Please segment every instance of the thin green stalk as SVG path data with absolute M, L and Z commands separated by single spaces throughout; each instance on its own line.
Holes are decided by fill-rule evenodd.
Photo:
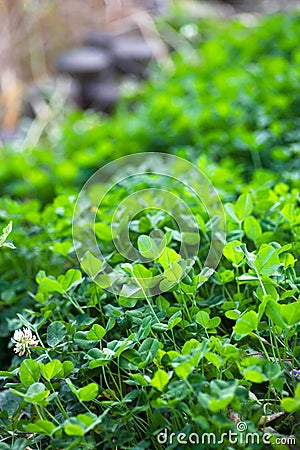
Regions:
M 137 284 L 141 289 L 145 299 L 146 299 L 148 305 L 152 313 L 156 319 L 159 324 L 160 322 L 157 315 L 156 314 L 149 299 L 148 298 L 144 289 L 135 276 L 133 272 L 131 272 L 134 279 Z
M 266 357 L 269 362 L 271 362 L 271 360 L 269 356 L 268 352 L 263 342 L 263 341 L 258 333 L 254 333 L 255 335 L 258 339 L 260 343 Z
M 58 395 L 56 399 L 56 403 L 59 409 L 63 415 L 67 420 L 68 416 L 68 415 L 63 406 L 59 397 Z M 51 382 L 49 380 L 49 384 L 53 392 L 55 392 L 55 390 Z
M 75 299 L 74 301 L 71 296 L 70 296 L 66 291 L 63 295 L 69 300 L 78 311 L 82 314 L 84 314 L 84 311 Z

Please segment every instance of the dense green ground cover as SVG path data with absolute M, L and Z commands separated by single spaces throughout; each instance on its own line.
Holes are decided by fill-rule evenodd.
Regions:
M 194 43 L 194 52 L 185 56 L 174 55 L 172 66 L 156 70 L 151 81 L 137 97 L 123 102 L 112 118 L 102 118 L 93 113 L 71 112 L 50 125 L 37 148 L 24 148 L 19 143 L 0 150 L 1 165 L 0 184 L 3 195 L 0 201 L 0 220 L 3 228 L 12 220 L 13 232 L 0 242 L 1 345 L 1 381 L 0 404 L 1 448 L 83 448 L 161 449 L 156 435 L 166 428 L 175 433 L 214 432 L 218 435 L 237 428 L 233 418 L 246 422 L 249 431 L 263 433 L 264 426 L 274 413 L 284 412 L 279 422 L 271 424 L 276 433 L 287 436 L 299 434 L 300 388 L 290 370 L 300 368 L 298 332 L 300 320 L 298 263 L 300 238 L 299 175 L 300 52 L 298 45 L 300 15 L 284 16 L 277 15 L 263 20 L 255 26 L 248 27 L 236 22 L 215 26 L 209 23 L 198 24 L 201 38 Z M 217 189 L 225 207 L 227 223 L 227 242 L 217 271 L 203 284 L 199 278 L 210 236 L 209 218 L 203 209 L 194 205 L 193 198 L 187 199 L 197 218 L 201 234 L 201 244 L 196 266 L 177 286 L 159 296 L 133 300 L 111 294 L 97 285 L 81 270 L 72 246 L 72 217 L 77 194 L 85 180 L 98 168 L 113 158 L 141 151 L 156 151 L 172 153 L 191 160 L 206 174 Z M 97 236 L 110 262 L 126 277 L 126 260 L 113 249 L 109 228 L 113 206 L 140 187 L 140 181 L 133 181 L 109 193 Z M 148 211 L 137 217 L 130 234 L 134 242 L 154 228 L 168 231 L 168 249 L 176 261 L 179 243 L 176 225 L 168 214 Z M 14 355 L 10 340 L 15 329 L 28 327 L 39 340 L 38 347 L 34 344 L 30 355 Z M 147 277 L 168 269 L 158 257 L 154 262 L 135 269 Z M 232 448 L 266 448 L 262 441 L 258 444 L 232 444 Z M 194 448 L 231 448 L 225 443 Z M 11 236 L 17 249 L 2 246 Z M 165 448 L 181 448 L 175 441 Z M 154 186 L 155 175 L 148 183 Z

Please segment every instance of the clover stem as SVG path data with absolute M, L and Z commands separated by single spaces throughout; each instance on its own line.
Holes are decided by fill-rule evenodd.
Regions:
M 159 324 L 160 322 L 160 321 L 157 316 L 149 299 L 143 287 L 139 282 L 137 278 L 135 276 L 133 272 L 131 272 L 134 279 L 138 286 L 140 287 L 145 299 L 146 300 L 149 307 L 152 313 L 156 319 Z

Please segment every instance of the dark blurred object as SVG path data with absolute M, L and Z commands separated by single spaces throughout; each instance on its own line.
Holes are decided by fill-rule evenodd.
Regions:
M 140 37 L 127 37 L 121 38 L 115 40 L 114 44 L 112 49 L 113 59 L 115 66 L 121 73 L 128 74 L 132 74 L 139 78 L 143 79 L 147 77 L 146 69 L 148 64 L 151 60 L 153 56 L 153 53 L 150 47 L 145 40 Z
M 149 11 L 155 14 L 162 14 L 166 13 L 168 7 L 170 3 L 170 0 L 140 0 L 140 2 L 141 6 L 145 8 Z
M 85 46 L 78 48 L 72 49 L 61 55 L 58 60 L 57 67 L 58 71 L 70 75 L 74 81 L 73 84 L 73 98 L 80 107 L 85 109 L 92 107 L 98 110 L 106 112 L 111 112 L 119 97 L 118 88 L 116 81 L 127 75 L 134 76 L 138 81 L 147 78 L 147 66 L 150 61 L 154 57 L 152 49 L 145 39 L 139 34 L 129 34 L 117 35 L 112 33 L 96 31 L 88 35 L 85 41 Z
M 90 46 L 101 49 L 105 49 L 107 50 L 112 48 L 113 44 L 113 37 L 112 33 L 106 32 L 94 31 L 96 32 L 91 32 L 88 36 L 85 41 L 85 45 Z
M 76 48 L 66 52 L 58 58 L 57 68 L 59 72 L 69 74 L 73 79 L 73 98 L 80 107 L 84 109 L 92 107 L 98 110 L 110 113 L 118 99 L 118 91 L 115 79 L 115 73 L 111 56 L 107 51 L 88 46 L 83 47 Z
M 94 32 L 89 35 L 86 40 L 86 44 L 104 50 L 102 49 L 110 50 L 113 64 L 115 69 L 123 74 L 131 74 L 142 79 L 147 77 L 146 69 L 153 56 L 153 52 L 148 43 L 139 34 L 133 35 L 132 34 L 126 35 L 117 35 L 100 32 Z
M 87 47 L 76 48 L 66 52 L 59 58 L 57 66 L 59 71 L 62 72 L 67 73 L 73 77 L 79 79 L 87 79 L 96 77 L 106 77 L 107 73 L 111 68 L 111 59 L 107 52 L 102 51 L 95 48 L 85 46 Z
M 247 10 L 249 10 L 249 12 L 253 12 L 257 10 L 258 7 L 258 9 L 263 8 L 263 6 L 264 0 L 221 0 L 221 2 L 232 5 L 234 7 L 238 9 L 242 9 L 242 10 L 246 7 Z
M 261 14 L 272 13 L 279 11 L 289 11 L 295 9 L 299 4 L 299 0 L 218 0 L 224 3 L 232 5 L 235 9 L 235 13 L 245 12 Z
M 88 108 L 93 107 L 94 109 L 108 113 L 111 113 L 113 108 L 117 102 L 119 98 L 119 90 L 117 84 L 109 79 L 105 81 L 96 80 L 82 85 L 82 92 L 84 101 L 83 108 Z
M 222 2 L 227 3 L 234 5 L 239 5 L 246 2 L 244 1 L 246 0 L 221 0 Z
M 167 48 L 160 41 L 153 15 L 165 13 L 173 0 L 117 0 L 113 1 L 97 0 L 86 0 L 84 9 L 82 0 L 23 1 L 19 0 L 2 0 L 0 4 L 1 25 L 0 30 L 0 130 L 4 129 L 8 134 L 18 127 L 23 114 L 27 117 L 36 118 L 36 107 L 44 98 L 43 93 L 37 92 L 30 97 L 31 86 L 47 78 L 56 78 L 57 56 L 64 52 L 66 48 L 75 48 L 65 60 L 59 60 L 59 71 L 68 75 L 72 81 L 71 91 L 67 98 L 74 100 L 79 107 L 86 108 L 92 107 L 105 112 L 111 111 L 118 98 L 118 87 L 117 78 L 124 86 L 124 74 L 130 73 L 134 82 L 146 76 L 140 44 L 135 45 L 139 48 L 132 55 L 132 45 L 130 44 L 130 55 L 119 44 L 125 36 L 139 33 L 139 37 L 155 41 L 151 47 L 157 61 L 167 55 Z M 105 74 L 105 69 L 102 65 L 104 57 L 90 53 L 84 48 L 79 54 L 77 47 L 83 44 L 85 36 L 92 30 L 98 30 L 89 36 L 85 46 L 107 51 L 106 56 L 113 57 L 112 37 L 116 38 L 115 53 L 119 55 L 119 62 L 113 64 L 113 70 Z

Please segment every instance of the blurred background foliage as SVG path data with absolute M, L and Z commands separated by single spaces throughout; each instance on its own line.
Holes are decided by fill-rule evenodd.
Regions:
M 192 18 L 196 23 L 208 17 L 218 20 L 212 28 L 219 28 L 218 19 L 226 19 L 239 16 L 241 20 L 249 25 L 253 24 L 262 13 L 293 9 L 300 3 L 296 0 L 229 0 L 223 1 L 173 0 L 87 0 L 84 4 L 79 0 L 66 0 L 62 2 L 58 0 L 3 0 L 0 4 L 0 62 L 1 66 L 0 81 L 0 139 L 5 140 L 11 138 L 26 110 L 26 103 L 29 99 L 34 104 L 35 113 L 44 115 L 42 98 L 34 99 L 35 86 L 41 87 L 44 95 L 54 94 L 53 90 L 58 89 L 60 95 L 67 95 L 68 85 L 57 82 L 56 62 L 60 53 L 71 47 L 81 45 L 90 31 L 108 31 L 118 35 L 138 31 L 152 46 L 155 58 L 159 60 L 166 57 L 167 47 L 178 52 L 186 51 L 191 52 L 190 41 L 195 33 L 195 24 L 189 23 Z
M 22 118 L 11 142 L 3 142 L 0 151 L 1 166 L 0 183 L 2 193 L 12 195 L 18 198 L 39 198 L 43 203 L 50 200 L 54 195 L 81 185 L 94 170 L 112 158 L 116 158 L 126 153 L 142 151 L 162 151 L 204 157 L 209 154 L 210 160 L 217 163 L 233 155 L 241 171 L 249 179 L 255 168 L 257 177 L 261 171 L 274 170 L 279 178 L 297 185 L 299 179 L 297 169 L 297 157 L 299 153 L 299 117 L 300 99 L 298 89 L 300 78 L 298 36 L 300 21 L 299 13 L 287 14 L 272 14 L 259 21 L 257 15 L 239 14 L 226 21 L 208 13 L 205 19 L 191 14 L 191 10 L 176 3 L 167 16 L 158 16 L 151 19 L 162 41 L 177 50 L 161 61 L 156 61 L 149 81 L 134 88 L 129 84 L 123 86 L 123 96 L 111 118 L 90 110 L 83 112 L 71 106 L 58 89 L 51 89 L 41 100 L 43 104 L 34 120 Z M 227 180 L 222 183 L 230 183 L 230 161 Z

